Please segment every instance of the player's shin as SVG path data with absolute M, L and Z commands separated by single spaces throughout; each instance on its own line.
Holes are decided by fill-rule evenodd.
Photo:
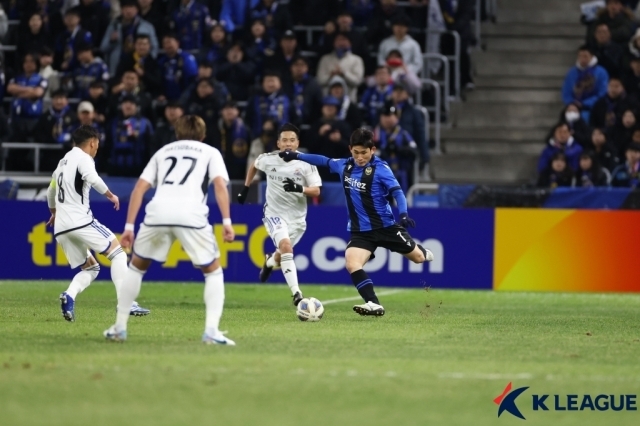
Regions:
M 98 275 L 100 268 L 99 264 L 95 264 L 77 273 L 74 277 L 66 291 L 67 294 L 74 300 L 76 299 L 77 295 L 87 288 Z
M 204 298 L 206 312 L 205 333 L 210 336 L 215 337 L 219 335 L 219 326 L 220 320 L 223 310 L 225 296 L 224 285 L 224 276 L 222 268 L 218 267 L 215 271 L 204 274 L 205 281 Z
M 281 259 L 280 264 L 283 274 L 293 296 L 300 291 L 299 289 L 297 273 L 296 265 L 295 265 L 293 253 L 281 253 Z
M 110 253 L 107 257 L 111 262 L 111 268 L 110 268 L 112 280 L 116 289 L 116 294 L 119 300 L 120 298 L 120 292 L 128 269 L 127 264 L 127 257 L 122 248 L 118 247 Z
M 369 302 L 370 301 L 379 305 L 379 301 L 375 293 L 372 280 L 368 276 L 366 272 L 362 268 L 351 273 L 351 278 L 354 285 L 365 302 Z
M 131 307 L 133 302 L 138 296 L 140 291 L 142 279 L 145 272 L 138 269 L 134 266 L 130 265 L 126 272 L 123 282 L 118 295 L 118 303 L 116 323 L 116 327 L 118 331 L 123 331 L 127 329 L 127 324 L 130 314 Z

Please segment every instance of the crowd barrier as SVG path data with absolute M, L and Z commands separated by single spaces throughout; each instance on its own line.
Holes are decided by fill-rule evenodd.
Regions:
M 518 291 L 567 291 L 640 292 L 635 256 L 640 234 L 640 213 L 627 211 L 550 210 L 530 209 L 410 209 L 410 216 L 416 220 L 418 228 L 410 230 L 413 237 L 434 253 L 435 261 L 421 265 L 412 264 L 400 255 L 379 248 L 375 258 L 365 266 L 377 286 L 417 288 L 486 289 Z M 0 229 L 4 238 L 0 279 L 58 279 L 69 280 L 72 276 L 62 250 L 56 245 L 51 228 L 45 227 L 49 214 L 45 203 L 38 202 L 0 201 Z M 295 248 L 295 258 L 301 284 L 350 284 L 350 278 L 344 267 L 344 254 L 349 238 L 346 228 L 347 216 L 345 207 L 317 206 L 309 209 L 306 234 Z M 227 282 L 256 282 L 266 253 L 274 249 L 262 223 L 262 208 L 258 205 L 234 205 L 231 209 L 237 241 L 222 244 L 222 226 L 214 225 L 214 231 L 220 244 L 222 264 Z M 203 277 L 193 266 L 177 241 L 172 247 L 166 263 L 152 266 L 146 277 L 150 281 L 200 282 Z M 93 213 L 104 225 L 117 232 L 123 228 L 127 206 L 116 212 L 106 202 L 93 205 Z M 277 271 L 272 275 L 272 282 L 284 282 L 282 274 Z M 219 215 L 212 205 L 211 221 L 219 223 Z M 107 258 L 97 256 L 102 265 L 109 266 Z M 102 277 L 107 279 L 108 273 L 104 270 Z

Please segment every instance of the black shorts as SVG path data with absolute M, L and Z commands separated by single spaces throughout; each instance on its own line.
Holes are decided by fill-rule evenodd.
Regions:
M 382 247 L 401 254 L 407 254 L 412 252 L 416 246 L 416 243 L 409 234 L 405 228 L 397 224 L 384 228 L 362 232 L 352 232 L 347 248 L 352 247 L 362 248 L 372 253 L 371 259 L 375 258 L 373 254 L 378 247 Z

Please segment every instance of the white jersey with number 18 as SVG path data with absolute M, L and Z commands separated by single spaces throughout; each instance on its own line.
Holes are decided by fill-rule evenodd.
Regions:
M 209 210 L 207 203 L 208 186 L 217 177 L 222 177 L 227 183 L 230 179 L 220 151 L 202 142 L 183 140 L 168 144 L 155 153 L 139 178 L 150 183 L 156 190 L 153 198 L 146 207 L 146 212 L 144 223 L 149 226 L 177 226 L 191 228 L 203 228 L 209 224 L 208 218 Z

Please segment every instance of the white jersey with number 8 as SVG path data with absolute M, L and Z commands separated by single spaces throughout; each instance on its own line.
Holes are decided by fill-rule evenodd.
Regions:
M 182 140 L 167 145 L 162 148 L 153 156 L 139 178 L 150 183 L 156 190 L 153 198 L 146 207 L 144 223 L 151 226 L 175 226 L 191 228 L 203 228 L 209 224 L 208 218 L 209 210 L 207 203 L 208 188 L 213 179 L 221 177 L 228 182 L 229 176 L 221 154 L 218 149 L 201 142 Z

